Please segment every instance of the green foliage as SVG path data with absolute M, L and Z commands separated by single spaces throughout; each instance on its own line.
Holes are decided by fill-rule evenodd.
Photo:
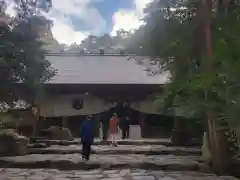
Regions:
M 35 15 L 39 12 L 35 10 L 49 11 L 49 10 L 52 6 L 52 0 L 12 0 L 16 6 L 17 11 L 24 17 L 27 15 Z M 2 0 L 4 1 L 6 0 Z
M 11 123 L 13 120 L 13 118 L 11 114 L 7 113 L 0 112 L 0 125 L 1 127 L 0 128 L 4 128 L 5 124 Z
M 129 47 L 130 41 L 132 39 L 128 38 L 132 35 L 132 32 L 130 32 L 123 30 L 118 30 L 116 34 L 116 36 L 110 36 L 109 34 L 105 34 L 101 36 L 96 36 L 90 35 L 82 41 L 80 45 L 75 44 L 75 43 L 69 46 L 66 46 L 65 49 L 71 51 L 73 50 L 77 52 L 83 50 L 85 50 L 85 52 L 99 52 L 99 49 L 103 49 L 106 50 L 107 53 L 118 53 L 123 50 L 125 50 L 126 47 Z
M 172 76 L 171 82 L 167 87 L 164 96 L 164 110 L 174 113 L 178 110 L 185 111 L 185 116 L 194 116 L 202 118 L 206 117 L 207 113 L 211 111 L 217 112 L 217 116 L 221 119 L 227 120 L 230 124 L 235 125 L 240 122 L 237 118 L 239 114 L 239 101 L 240 97 L 239 84 L 240 66 L 239 62 L 240 56 L 239 50 L 240 46 L 240 36 L 238 32 L 240 31 L 239 12 L 239 4 L 235 2 L 218 9 L 214 4 L 212 14 L 212 29 L 213 53 L 211 58 L 207 58 L 205 52 L 205 36 L 204 27 L 205 9 L 201 9 L 201 0 L 191 1 L 182 1 L 178 0 L 170 1 L 160 1 L 156 0 L 146 8 L 147 15 L 145 20 L 146 25 L 137 30 L 131 38 L 133 43 L 129 49 L 135 53 L 148 56 L 155 60 L 157 56 L 161 61 L 163 70 L 170 70 Z M 220 1 L 215 3 L 219 4 Z
M 34 12 L 34 8 L 28 4 L 24 1 L 17 1 L 17 16 L 10 20 L 9 24 L 1 25 L 0 30 L 1 37 L 0 44 L 0 102 L 5 102 L 10 103 L 15 100 L 22 99 L 32 102 L 32 101 L 36 95 L 36 88 L 44 82 L 48 80 L 55 74 L 55 70 L 51 68 L 50 63 L 44 59 L 44 55 L 46 52 L 43 48 L 44 44 L 40 37 L 47 31 L 51 23 L 43 17 L 36 14 L 34 15 L 28 12 L 28 7 L 31 7 L 29 11 Z M 24 11 L 27 15 L 23 13 Z

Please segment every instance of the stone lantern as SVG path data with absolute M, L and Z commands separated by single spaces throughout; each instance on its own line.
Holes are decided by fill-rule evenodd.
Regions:
M 37 115 L 39 111 L 38 112 L 38 107 L 35 105 L 34 105 L 31 107 L 32 113 L 35 117 L 36 115 L 37 117 Z

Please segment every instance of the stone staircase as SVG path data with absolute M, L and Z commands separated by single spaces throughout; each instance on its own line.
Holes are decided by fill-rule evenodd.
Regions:
M 118 147 L 113 147 L 107 143 L 97 140 L 94 143 L 92 147 L 92 155 L 90 161 L 86 163 L 81 158 L 81 147 L 80 140 L 68 141 L 40 140 L 36 143 L 41 143 L 42 146 L 46 145 L 46 147 L 38 148 L 32 147 L 28 149 L 28 155 L 16 157 L 7 157 L 0 159 L 0 163 L 2 167 L 29 168 L 46 168 L 69 169 L 90 169 L 103 168 L 107 169 L 126 168 L 144 168 L 155 169 L 159 168 L 162 169 L 185 170 L 198 170 L 198 162 L 200 159 L 200 152 L 199 148 L 193 147 L 177 147 L 171 146 L 171 142 L 167 139 L 163 139 L 159 140 L 121 140 Z
M 28 149 L 28 155 L 15 157 L 6 157 L 0 158 L 0 170 L 4 171 L 6 175 L 13 172 L 23 173 L 23 169 L 27 172 L 28 176 L 32 177 L 29 172 L 37 174 L 47 174 L 53 178 L 57 177 L 61 180 L 72 179 L 96 179 L 119 180 L 149 179 L 152 180 L 160 179 L 167 180 L 178 180 L 186 178 L 188 179 L 205 180 L 211 179 L 222 180 L 235 179 L 232 177 L 218 177 L 212 174 L 208 175 L 200 172 L 199 166 L 201 159 L 199 147 L 176 147 L 171 144 L 170 140 L 166 139 L 154 140 L 144 139 L 146 140 L 121 140 L 118 147 L 113 147 L 97 139 L 92 147 L 92 154 L 88 163 L 81 160 L 81 147 L 80 140 L 77 139 L 73 141 L 38 140 L 34 145 L 30 145 Z M 173 176 L 165 176 L 165 174 L 172 174 Z M 59 178 L 59 173 L 63 175 Z M 108 173 L 107 177 L 104 173 Z M 52 177 L 54 173 L 56 177 Z M 178 179 L 176 176 L 178 173 Z

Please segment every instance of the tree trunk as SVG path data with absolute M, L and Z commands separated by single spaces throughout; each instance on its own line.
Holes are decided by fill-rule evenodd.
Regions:
M 214 171 L 218 174 L 221 174 L 228 173 L 230 169 L 231 165 L 231 154 L 229 145 L 228 141 L 228 137 L 224 134 L 224 131 L 217 130 L 216 121 L 216 119 L 213 114 L 209 113 L 208 121 L 209 139 L 210 149 L 212 157 L 212 167 Z
M 219 158 L 218 143 L 217 144 L 218 140 L 216 133 L 216 121 L 214 117 L 210 112 L 208 115 L 208 125 L 209 139 L 209 143 L 210 149 L 212 156 L 212 167 L 215 171 L 218 165 L 218 163 L 221 163 L 217 160 L 221 160 Z
M 212 110 L 209 109 L 208 116 L 208 123 L 209 139 L 210 149 L 212 156 L 212 166 L 213 170 L 217 173 L 224 173 L 228 171 L 230 166 L 231 153 L 229 153 L 228 140 L 224 135 L 223 132 L 217 131 L 216 118 L 216 111 Z M 202 5 L 205 10 L 205 14 L 203 14 L 204 18 L 205 44 L 206 55 L 211 59 L 213 53 L 212 42 L 212 26 L 211 22 L 212 14 L 212 0 L 202 0 Z M 204 68 L 205 72 L 208 73 L 214 72 L 212 65 L 206 62 Z M 206 102 L 208 102 L 208 90 L 206 90 Z

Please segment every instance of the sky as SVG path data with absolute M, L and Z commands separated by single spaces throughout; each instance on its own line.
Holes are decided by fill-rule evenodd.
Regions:
M 147 4 L 153 0 L 52 0 L 52 8 L 46 16 L 53 21 L 52 33 L 54 37 L 59 43 L 63 43 L 69 45 L 75 43 L 80 44 L 82 40 L 90 34 L 97 35 L 102 35 L 109 32 L 112 36 L 116 35 L 116 31 L 120 29 L 129 30 L 137 28 L 144 23 L 140 20 L 145 16 L 143 11 Z M 10 2 L 7 11 L 12 16 L 14 13 L 13 6 Z M 13 0 L 6 0 L 11 2 Z

